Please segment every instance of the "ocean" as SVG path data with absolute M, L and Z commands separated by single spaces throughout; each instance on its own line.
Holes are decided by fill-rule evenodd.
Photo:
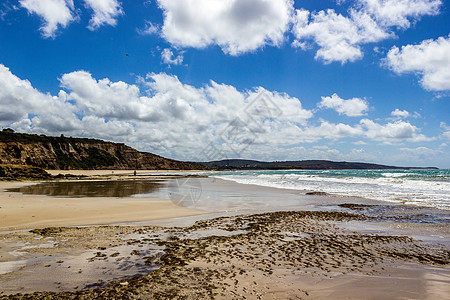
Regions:
M 361 197 L 371 199 L 430 207 L 450 210 L 450 170 L 446 169 L 439 170 L 425 169 L 415 170 L 298 170 L 268 171 L 237 171 L 204 173 L 208 176 L 236 182 L 242 184 L 251 184 L 276 188 L 297 190 L 303 192 L 323 192 L 333 195 Z

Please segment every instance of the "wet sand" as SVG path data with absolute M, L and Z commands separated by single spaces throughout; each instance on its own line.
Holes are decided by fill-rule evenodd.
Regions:
M 36 184 L 36 182 L 31 183 L 17 182 L 0 182 L 0 231 L 39 228 L 55 226 L 73 226 L 106 224 L 161 219 L 198 214 L 203 212 L 193 209 L 181 207 L 176 205 L 168 199 L 148 198 L 150 197 L 135 198 L 127 197 L 123 198 L 111 197 L 51 197 L 40 195 L 26 195 L 19 193 L 7 192 L 3 191 L 8 188 L 19 187 L 28 184 Z
M 134 220 L 133 214 L 122 216 L 123 221 L 113 222 L 110 215 L 105 224 L 123 223 L 128 225 L 74 227 L 61 227 L 0 233 L 0 299 L 273 299 L 446 299 L 450 293 L 450 227 L 448 213 L 426 208 L 393 205 L 379 201 L 341 197 L 299 195 L 294 191 L 248 186 L 206 178 L 202 180 L 202 197 L 197 204 L 207 210 L 212 208 L 223 209 L 222 213 L 158 220 Z M 67 199 L 87 205 L 84 200 L 99 201 L 103 197 Z M 258 209 L 238 205 L 243 200 L 262 206 Z M 161 196 L 167 193 L 167 187 L 147 195 Z M 65 199 L 42 196 L 23 195 L 35 199 Z M 117 201 L 140 201 L 140 198 L 118 198 Z M 228 196 L 207 205 L 219 194 Z M 273 199 L 271 205 L 263 205 L 267 199 Z
M 49 173 L 54 176 L 56 176 L 60 174 L 64 175 L 87 176 L 119 176 L 117 175 L 126 176 L 134 176 L 134 170 L 45 170 Z M 139 175 L 153 173 L 151 174 L 172 173 L 184 173 L 188 171 L 181 170 L 136 170 L 136 174 Z M 191 170 L 189 172 L 205 172 L 202 170 Z
M 405 236 L 378 235 L 366 234 L 343 229 L 338 225 L 353 220 L 364 221 L 365 217 L 357 214 L 333 212 L 280 212 L 252 215 L 226 217 L 200 221 L 189 227 L 110 226 L 79 228 L 58 228 L 3 235 L 2 242 L 11 244 L 20 241 L 29 248 L 19 250 L 28 253 L 30 265 L 25 261 L 23 266 L 0 276 L 1 287 L 6 295 L 0 298 L 9 299 L 167 299 L 175 298 L 192 299 L 385 299 L 445 299 L 450 291 L 450 250 L 442 245 L 430 245 Z M 138 275 L 134 277 L 122 270 L 128 269 Z M 32 261 L 32 257 L 41 257 L 40 261 Z M 31 294 L 13 294 L 19 292 L 26 293 L 41 290 Z M 46 274 L 45 279 L 35 274 Z

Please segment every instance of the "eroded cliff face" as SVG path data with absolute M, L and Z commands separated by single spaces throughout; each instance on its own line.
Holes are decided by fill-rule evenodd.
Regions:
M 15 134 L 21 138 L 4 138 L 0 143 L 0 164 L 28 165 L 40 167 L 46 169 L 144 169 L 153 170 L 157 169 L 170 170 L 186 170 L 199 168 L 196 165 L 189 163 L 164 158 L 150 153 L 140 152 L 126 145 L 96 140 L 58 137 L 50 137 L 31 135 Z M 29 140 L 35 138 L 34 142 Z

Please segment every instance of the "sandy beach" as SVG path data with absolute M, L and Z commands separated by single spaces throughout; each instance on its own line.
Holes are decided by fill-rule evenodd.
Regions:
M 197 210 L 181 207 L 166 199 L 148 198 L 87 197 L 51 197 L 40 195 L 26 195 L 18 193 L 7 192 L 3 190 L 11 188 L 34 184 L 38 182 L 0 182 L 0 231 L 39 228 L 57 226 L 80 226 L 142 221 L 158 219 L 164 219 L 203 213 Z M 92 172 L 83 172 L 76 174 L 91 175 Z M 95 172 L 95 174 L 103 174 L 103 172 Z
M 168 199 L 167 194 L 175 177 L 166 177 L 161 185 L 140 197 L 62 197 L 5 192 L 4 189 L 32 184 L 21 182 L 0 182 L 1 229 L 0 238 L 0 299 L 271 299 L 446 299 L 450 291 L 450 235 L 447 222 L 448 213 L 418 207 L 398 205 L 352 197 L 304 196 L 295 191 L 245 185 L 211 178 L 199 178 L 202 196 L 194 210 L 178 206 Z M 88 174 L 101 182 L 126 180 L 128 173 L 79 172 L 78 176 Z M 429 222 L 429 216 L 441 214 L 442 222 Z M 75 193 L 82 193 L 91 190 L 80 188 Z M 57 192 L 70 192 L 65 187 Z M 37 191 L 50 192 L 48 187 Z M 272 206 L 265 203 L 272 199 Z

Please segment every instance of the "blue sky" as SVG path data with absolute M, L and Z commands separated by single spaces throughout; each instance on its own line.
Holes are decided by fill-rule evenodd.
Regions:
M 124 143 L 142 150 L 181 160 L 206 160 L 224 158 L 243 158 L 267 160 L 323 159 L 372 162 L 409 166 L 436 166 L 450 169 L 450 1 L 430 0 L 375 0 L 301 1 L 279 0 L 157 0 L 148 1 L 88 0 L 5 0 L 0 5 L 0 127 L 24 132 L 100 138 Z

